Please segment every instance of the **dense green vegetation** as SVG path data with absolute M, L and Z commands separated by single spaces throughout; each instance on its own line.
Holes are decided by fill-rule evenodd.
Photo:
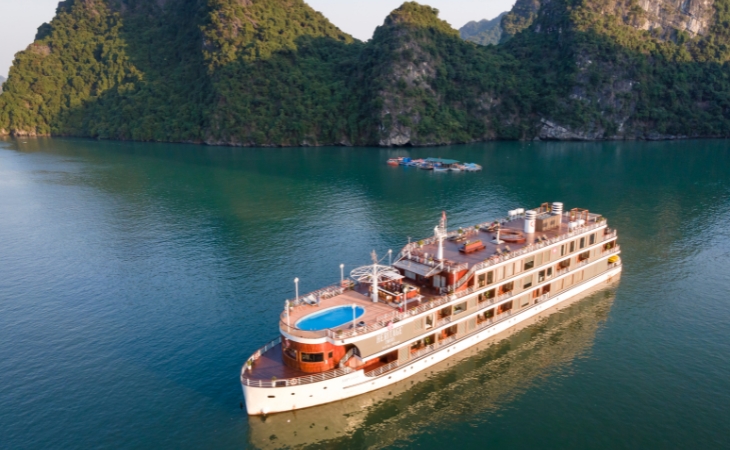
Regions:
M 715 0 L 716 15 L 708 34 L 696 37 L 677 29 L 642 30 L 645 13 L 635 0 L 518 0 L 513 10 L 501 19 L 502 45 L 485 46 L 465 41 L 432 8 L 409 1 L 389 15 L 369 43 L 356 42 L 300 0 L 69 0 L 60 4 L 55 20 L 40 27 L 34 43 L 17 55 L 0 99 L 0 134 L 52 134 L 114 139 L 202 142 L 236 145 L 367 145 L 440 144 L 489 139 L 527 139 L 542 135 L 544 119 L 587 138 L 647 138 L 667 136 L 729 136 L 730 127 L 730 0 Z M 475 40 L 492 38 L 475 24 L 468 32 Z
M 478 22 L 472 21 L 463 26 L 459 31 L 462 38 L 480 45 L 495 45 L 500 42 L 502 35 L 502 29 L 501 24 L 503 17 L 507 15 L 507 11 L 490 20 L 485 19 Z

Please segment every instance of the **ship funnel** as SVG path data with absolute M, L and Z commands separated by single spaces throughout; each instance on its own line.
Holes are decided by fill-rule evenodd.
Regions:
M 552 205 L 552 213 L 555 215 L 562 215 L 563 211 L 563 203 L 559 202 L 553 202 Z
M 537 214 L 534 210 L 530 210 L 525 213 L 524 233 L 529 234 L 535 234 L 536 220 Z

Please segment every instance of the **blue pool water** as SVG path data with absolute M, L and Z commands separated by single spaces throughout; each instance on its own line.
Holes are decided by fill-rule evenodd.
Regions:
M 353 310 L 352 306 L 342 306 L 333 308 L 312 314 L 300 320 L 296 325 L 300 330 L 313 331 L 322 330 L 336 327 L 360 317 L 364 312 L 364 308 L 357 306 L 354 310 L 354 318 L 353 315 Z

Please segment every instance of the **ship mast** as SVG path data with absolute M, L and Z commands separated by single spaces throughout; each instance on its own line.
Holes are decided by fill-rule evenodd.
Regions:
M 441 220 L 438 226 L 434 228 L 435 236 L 438 241 L 438 247 L 437 251 L 436 260 L 441 261 L 444 259 L 444 254 L 443 241 L 447 234 L 447 219 L 445 211 L 442 211 L 442 215 Z

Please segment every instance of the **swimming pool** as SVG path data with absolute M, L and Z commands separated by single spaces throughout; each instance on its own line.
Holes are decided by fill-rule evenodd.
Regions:
M 352 321 L 364 314 L 364 307 L 356 306 L 353 311 L 353 306 L 349 305 L 330 308 L 324 310 L 310 315 L 303 318 L 297 322 L 296 327 L 301 330 L 310 331 L 315 331 L 333 328 Z

